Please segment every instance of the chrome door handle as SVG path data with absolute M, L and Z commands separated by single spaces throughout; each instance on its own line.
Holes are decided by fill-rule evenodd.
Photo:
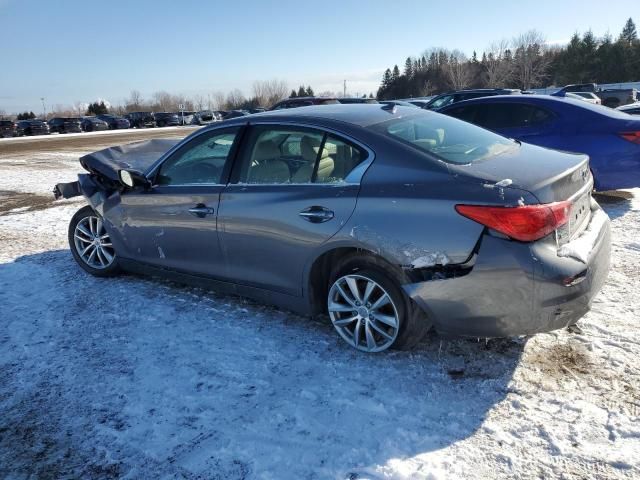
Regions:
M 215 211 L 213 208 L 207 207 L 203 204 L 199 204 L 195 207 L 191 208 L 188 210 L 191 214 L 200 218 L 203 218 L 207 216 L 207 215 L 211 215 L 215 213 Z
M 330 220 L 334 218 L 334 212 L 324 207 L 314 206 L 303 209 L 299 214 L 299 215 L 306 220 L 312 223 L 322 223 Z

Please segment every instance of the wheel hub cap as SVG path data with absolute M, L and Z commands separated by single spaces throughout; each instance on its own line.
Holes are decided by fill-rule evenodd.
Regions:
M 328 297 L 328 309 L 331 320 L 339 335 L 352 346 L 360 350 L 368 352 L 377 352 L 385 350 L 393 344 L 398 334 L 400 323 L 396 307 L 389 293 L 379 284 L 373 280 L 359 274 L 350 274 L 336 280 L 330 289 Z
M 105 229 L 102 220 L 96 216 L 88 216 L 83 218 L 78 222 L 74 231 L 74 246 L 80 259 L 89 266 L 96 269 L 102 269 L 106 268 L 112 264 L 115 258 L 115 253 L 108 234 Z

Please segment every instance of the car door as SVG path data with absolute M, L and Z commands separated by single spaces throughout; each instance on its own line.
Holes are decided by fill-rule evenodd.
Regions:
M 119 227 L 128 251 L 125 256 L 156 266 L 216 277 L 222 277 L 224 266 L 217 231 L 217 215 L 220 194 L 226 184 L 242 126 L 207 131 L 195 136 L 175 150 L 148 175 L 154 185 L 147 190 L 139 189 L 127 192 L 121 196 L 121 223 Z
M 359 186 L 359 176 L 372 157 L 372 153 L 366 148 L 340 136 L 317 129 L 277 124 L 260 124 L 250 127 L 234 167 L 231 182 L 222 193 L 218 221 L 221 244 L 226 259 L 227 277 L 236 283 L 301 296 L 303 271 L 314 250 L 338 232 L 351 215 L 355 207 Z

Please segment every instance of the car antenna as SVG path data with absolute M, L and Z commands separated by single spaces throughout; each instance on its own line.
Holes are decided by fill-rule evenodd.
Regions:
M 395 104 L 391 103 L 389 104 L 384 104 L 381 108 L 386 111 L 387 111 L 392 114 L 394 114 L 396 113 L 397 107 Z

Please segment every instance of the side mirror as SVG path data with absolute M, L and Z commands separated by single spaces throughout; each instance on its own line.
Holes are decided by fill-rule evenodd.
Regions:
M 124 186 L 128 188 L 132 188 L 137 186 L 141 186 L 147 189 L 151 185 L 149 181 L 141 172 L 134 170 L 128 170 L 122 169 L 118 171 L 118 176 L 120 181 Z

